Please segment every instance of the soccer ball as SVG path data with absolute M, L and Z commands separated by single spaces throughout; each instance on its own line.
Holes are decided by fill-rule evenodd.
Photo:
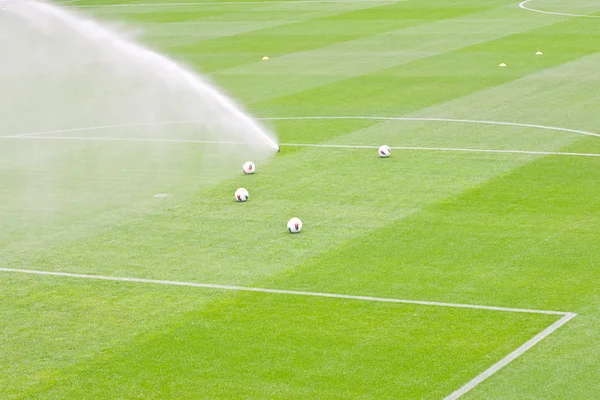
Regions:
M 292 233 L 297 233 L 301 231 L 302 227 L 302 221 L 298 218 L 293 218 L 288 221 L 287 226 L 289 232 Z
M 239 202 L 244 202 L 248 200 L 249 196 L 249 195 L 248 191 L 244 188 L 240 188 L 236 190 L 235 195 L 235 199 Z
M 378 153 L 381 158 L 386 158 L 390 156 L 391 152 L 390 146 L 384 145 L 380 147 L 379 146 Z
M 255 164 L 249 161 L 245 163 L 244 163 L 242 167 L 244 174 L 253 174 L 255 171 Z

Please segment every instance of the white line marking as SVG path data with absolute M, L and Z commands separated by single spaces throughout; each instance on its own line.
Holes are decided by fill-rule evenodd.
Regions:
M 600 18 L 600 16 L 596 15 L 575 14 L 567 13 L 555 12 L 545 11 L 528 7 L 527 4 L 531 2 L 533 0 L 523 0 L 519 5 L 519 7 L 525 10 L 543 14 L 551 15 L 564 16 L 574 17 L 593 18 Z
M 107 8 L 111 7 L 118 8 L 157 7 L 180 6 L 194 6 L 217 5 L 267 5 L 272 4 L 283 5 L 290 4 L 294 5 L 301 4 L 308 4 L 313 3 L 317 4 L 324 3 L 341 3 L 346 4 L 359 3 L 388 3 L 392 4 L 403 0 L 291 0 L 289 1 L 233 1 L 211 2 L 188 2 L 166 3 L 124 3 L 110 4 L 88 5 L 79 5 L 78 8 Z M 78 2 L 79 0 L 73 0 Z
M 218 145 L 228 144 L 229 145 L 241 145 L 254 146 L 254 143 L 242 142 L 209 141 L 178 139 L 129 138 L 93 137 L 74 137 L 40 136 L 0 136 L 0 139 L 9 139 L 52 140 L 90 141 L 125 142 L 167 143 L 213 144 Z M 474 153 L 509 154 L 533 155 L 548 156 L 597 157 L 600 157 L 600 154 L 590 153 L 563 152 L 543 151 L 512 150 L 490 149 L 463 148 L 427 147 L 403 146 L 390 146 L 391 149 L 413 151 L 463 152 Z M 342 149 L 376 149 L 380 146 L 374 145 L 351 145 L 319 144 L 281 143 L 280 146 L 291 147 L 323 148 Z
M 534 124 L 496 121 L 464 119 L 413 117 L 390 117 L 368 116 L 308 116 L 306 117 L 285 117 L 261 118 L 261 120 L 328 120 L 345 119 L 374 120 L 409 121 L 461 123 L 506 126 L 522 127 L 558 131 L 567 132 L 596 137 L 600 137 L 599 133 L 590 132 L 586 131 L 566 128 Z
M 164 285 L 194 287 L 225 290 L 254 292 L 275 294 L 331 298 L 376 302 L 407 304 L 444 307 L 473 309 L 495 311 L 519 313 L 539 314 L 568 316 L 571 313 L 559 311 L 529 309 L 463 304 L 400 299 L 326 293 L 249 287 L 241 286 L 201 283 L 180 281 L 160 280 L 126 277 L 118 277 L 72 273 L 22 269 L 0 268 L 1 272 L 17 273 L 52 276 L 110 281 L 127 282 Z
M 474 388 L 488 378 L 513 361 L 564 325 L 578 315 L 574 313 L 567 313 L 560 319 L 548 327 L 518 348 L 496 363 L 463 386 L 445 398 L 444 400 L 456 400 Z
M 578 157 L 600 157 L 600 154 L 590 153 L 561 152 L 543 151 L 510 150 L 490 149 L 461 148 L 427 147 L 401 146 L 390 146 L 391 149 L 402 150 L 451 152 L 462 152 L 485 153 L 508 154 L 539 155 L 575 156 Z M 298 147 L 313 147 L 328 148 L 357 149 L 376 149 L 380 146 L 373 146 L 369 145 L 365 146 L 359 145 L 340 145 L 318 144 L 300 144 L 282 143 L 281 146 Z

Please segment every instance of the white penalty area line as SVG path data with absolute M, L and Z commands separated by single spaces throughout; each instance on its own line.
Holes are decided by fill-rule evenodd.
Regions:
M 302 291 L 250 287 L 178 281 L 160 280 L 126 277 L 118 277 L 37 270 L 0 268 L 0 272 L 62 277 L 71 278 L 162 285 L 191 287 L 233 291 L 254 292 L 272 294 L 328 298 L 361 301 L 429 306 L 469 309 L 505 312 L 552 315 L 562 316 L 559 320 L 546 328 L 525 343 L 445 398 L 445 400 L 454 400 L 459 398 L 523 354 L 571 320 L 576 317 L 576 313 L 557 311 L 502 307 L 453 303 L 437 302 L 376 297 Z
M 554 12 L 546 11 L 532 8 L 526 5 L 532 1 L 533 0 L 523 0 L 519 5 L 520 8 L 529 11 L 542 14 L 550 15 L 563 16 L 571 17 L 592 18 L 600 18 L 600 16 L 596 15 L 574 14 L 570 13 Z
M 529 340 L 518 348 L 506 356 L 463 386 L 454 392 L 447 396 L 444 400 L 456 400 L 477 386 L 491 376 L 523 354 L 577 316 L 577 313 L 567 313 L 561 318 Z
M 506 312 L 535 314 L 556 315 L 566 316 L 571 313 L 561 311 L 543 310 L 465 304 L 399 299 L 329 293 L 263 288 L 229 285 L 180 281 L 162 280 L 128 277 L 107 276 L 86 274 L 23 269 L 0 268 L 0 272 L 50 276 L 85 279 L 122 282 L 128 282 L 149 284 L 192 287 L 233 291 L 239 291 L 301 296 L 342 299 L 375 302 L 405 304 L 482 310 Z

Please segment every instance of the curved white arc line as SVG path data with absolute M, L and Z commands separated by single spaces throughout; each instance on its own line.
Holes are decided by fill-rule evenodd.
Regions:
M 294 120 L 351 120 L 355 119 L 360 120 L 376 120 L 430 122 L 466 123 L 503 126 L 510 126 L 549 130 L 572 133 L 596 137 L 600 137 L 600 134 L 588 131 L 534 124 L 510 122 L 480 120 L 462 119 L 435 118 L 417 117 L 396 117 L 374 116 L 301 116 L 299 117 L 274 117 L 256 118 L 263 121 Z M 25 137 L 50 134 L 55 134 L 71 132 L 88 131 L 107 129 L 150 126 L 173 125 L 196 124 L 202 123 L 204 121 L 166 121 L 162 122 L 154 122 L 131 124 L 110 125 L 93 127 L 73 128 L 58 130 L 11 135 L 7 137 Z
M 482 124 L 507 126 L 524 127 L 539 129 L 567 132 L 596 137 L 600 137 L 599 133 L 585 131 L 559 127 L 547 126 L 535 124 L 507 122 L 482 120 L 460 119 L 408 117 L 389 117 L 367 116 L 308 116 L 306 117 L 283 117 L 259 118 L 262 120 L 317 120 L 321 119 L 325 120 L 346 119 L 379 120 L 404 121 L 419 121 L 426 122 L 430 121 L 439 122 L 462 123 Z
M 531 8 L 526 6 L 528 3 L 532 1 L 533 0 L 523 0 L 519 5 L 520 8 L 529 11 L 543 14 L 561 16 L 575 17 L 590 18 L 600 18 L 600 16 L 596 15 L 574 14 L 569 13 L 553 12 L 536 9 Z

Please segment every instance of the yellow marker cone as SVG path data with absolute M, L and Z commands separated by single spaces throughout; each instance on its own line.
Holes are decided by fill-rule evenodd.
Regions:
M 269 57 L 267 56 L 265 56 L 261 59 L 264 61 L 269 60 Z
M 539 51 L 535 54 L 538 55 L 542 55 L 544 54 L 540 51 Z
M 500 66 L 498 67 L 505 67 L 508 65 L 504 63 L 502 63 L 498 65 Z

